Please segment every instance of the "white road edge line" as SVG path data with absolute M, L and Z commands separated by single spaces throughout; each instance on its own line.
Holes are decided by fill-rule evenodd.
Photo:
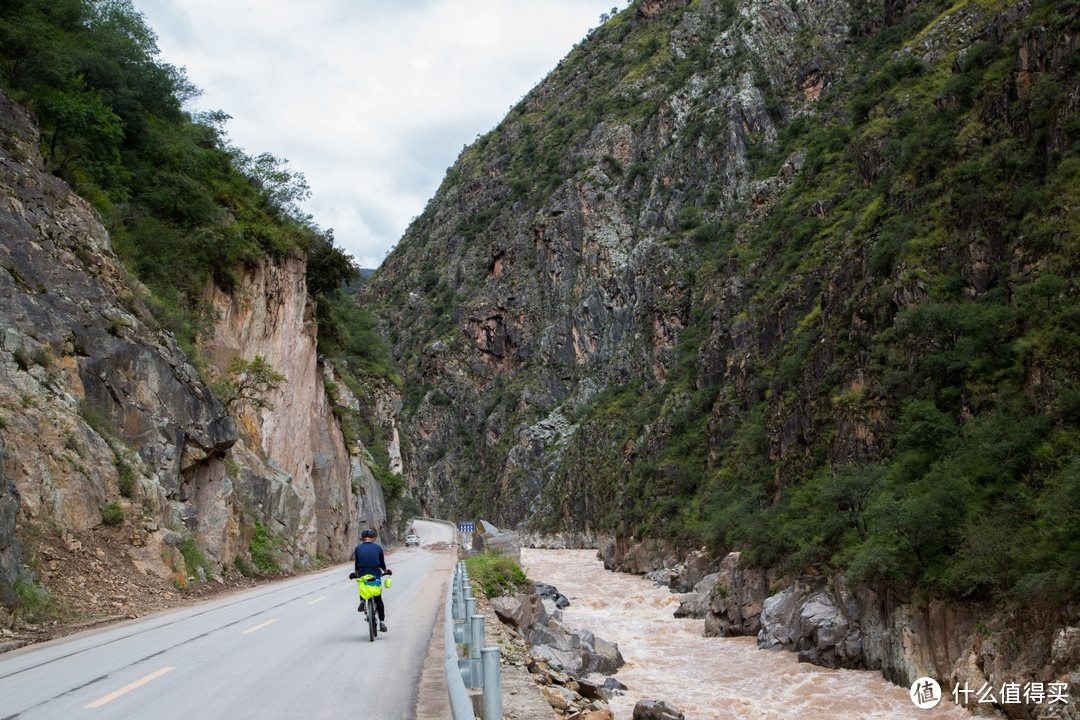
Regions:
M 108 695 L 105 696 L 94 702 L 84 706 L 86 708 L 95 708 L 100 707 L 141 686 L 175 669 L 175 666 L 170 666 L 161 669 Z
M 321 597 L 314 599 L 307 603 L 309 605 L 313 605 L 327 598 L 325 597 L 327 596 L 321 596 Z
M 261 624 L 248 629 L 242 632 L 242 634 L 247 634 L 252 633 L 269 625 L 277 621 L 277 619 L 275 618 L 265 622 Z

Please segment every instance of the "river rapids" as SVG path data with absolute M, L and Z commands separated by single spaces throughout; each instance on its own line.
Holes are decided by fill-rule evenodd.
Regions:
M 681 596 L 642 577 L 606 571 L 594 550 L 522 550 L 521 558 L 529 579 L 555 585 L 572 603 L 563 612 L 566 626 L 590 631 L 608 641 L 617 643 L 627 663 L 613 676 L 630 689 L 610 701 L 616 720 L 631 720 L 637 700 L 663 700 L 682 711 L 689 720 L 841 720 L 854 717 L 863 720 L 971 720 L 971 713 L 953 704 L 948 688 L 938 706 L 924 711 L 915 706 L 907 689 L 890 684 L 877 671 L 833 670 L 799 662 L 793 652 L 758 650 L 755 637 L 709 638 L 703 636 L 704 620 L 673 618 Z

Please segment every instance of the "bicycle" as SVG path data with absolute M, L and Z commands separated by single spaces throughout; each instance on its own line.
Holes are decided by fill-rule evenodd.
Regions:
M 366 603 L 366 611 L 369 639 L 372 643 L 379 633 L 379 624 L 375 602 L 375 597 L 380 596 L 382 592 L 383 584 L 382 580 L 370 574 L 354 577 L 358 584 L 358 588 L 361 599 Z M 385 585 L 390 588 L 391 580 L 387 576 Z

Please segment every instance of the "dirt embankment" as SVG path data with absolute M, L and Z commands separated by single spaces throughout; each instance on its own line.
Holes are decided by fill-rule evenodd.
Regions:
M 262 575 L 247 577 L 232 569 L 220 578 L 199 582 L 194 577 L 164 576 L 149 569 L 161 563 L 142 562 L 141 553 L 156 551 L 131 545 L 127 533 L 120 529 L 100 527 L 83 533 L 59 533 L 52 530 L 40 530 L 21 534 L 25 565 L 33 570 L 45 590 L 29 591 L 23 588 L 21 606 L 0 608 L 0 652 L 66 635 L 101 624 L 144 616 L 167 609 L 184 606 L 224 593 L 282 579 L 284 575 Z

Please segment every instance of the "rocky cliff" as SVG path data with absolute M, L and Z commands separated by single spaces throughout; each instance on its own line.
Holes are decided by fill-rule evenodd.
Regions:
M 841 2 L 750 0 L 647 0 L 632 5 L 595 30 L 490 133 L 463 150 L 435 197 L 363 290 L 364 301 L 377 305 L 409 384 L 402 416 L 411 482 L 445 512 L 527 530 L 614 534 L 637 569 L 704 544 L 717 556 L 742 551 L 742 583 L 763 595 L 744 598 L 732 623 L 757 633 L 766 591 L 780 578 L 844 575 L 886 598 L 934 597 L 955 608 L 1048 601 L 1041 637 L 1052 635 L 1078 593 L 1075 514 L 1080 507 L 1077 367 L 1070 350 L 1077 338 L 1077 151 L 1080 86 L 1075 75 L 1077 7 L 1055 2 Z M 918 622 L 893 608 L 884 623 Z
M 356 401 L 345 388 L 333 385 L 333 369 L 318 362 L 312 307 L 305 290 L 305 260 L 297 255 L 254 263 L 242 271 L 232 292 L 208 286 L 205 297 L 218 315 L 198 366 L 157 323 L 148 307 L 149 294 L 119 263 L 96 213 L 64 183 L 43 170 L 35 119 L 0 93 L 0 431 L 7 451 L 0 481 L 0 579 L 6 606 L 20 566 L 20 547 L 35 559 L 21 570 L 32 583 L 38 573 L 49 591 L 60 581 L 37 551 L 54 542 L 71 553 L 106 536 L 121 556 L 101 565 L 126 564 L 171 587 L 199 576 L 252 567 L 289 570 L 312 566 L 320 558 L 344 560 L 357 540 L 361 524 L 381 526 L 386 516 L 380 487 L 368 468 L 362 444 L 346 448 L 334 407 Z M 234 356 L 264 359 L 286 379 L 261 408 L 243 401 L 228 409 L 210 387 L 227 371 Z
M 7 476 L 5 467 L 7 454 L 0 437 L 0 603 L 11 606 L 17 600 L 13 589 L 17 574 L 17 570 L 21 559 L 15 536 L 19 501 L 18 491 L 14 484 Z
M 260 356 L 287 379 L 268 395 L 262 408 L 248 405 L 236 409 L 243 446 L 232 453 L 239 466 L 238 478 L 231 483 L 221 482 L 210 494 L 210 507 L 241 503 L 276 535 L 287 539 L 300 565 L 311 565 L 317 553 L 332 559 L 346 558 L 358 541 L 362 526 L 383 526 L 386 516 L 379 485 L 359 455 L 363 447 L 347 449 L 333 406 L 356 401 L 345 388 L 335 388 L 336 397 L 328 397 L 326 380 L 334 381 L 333 367 L 319 365 L 316 349 L 316 329 L 306 291 L 304 258 L 293 254 L 280 263 L 267 263 L 246 273 L 239 285 L 227 293 L 216 287 L 208 289 L 207 299 L 217 315 L 213 336 L 205 346 L 211 364 L 218 374 L 224 374 L 236 356 L 250 361 Z M 204 537 L 207 548 L 228 543 L 226 527 L 215 525 Z
M 935 460 L 972 464 L 953 443 L 981 432 L 986 443 L 1010 443 L 997 423 L 1021 405 L 1034 442 L 1052 427 L 1069 436 L 1047 477 L 1075 457 L 1076 420 L 1066 382 L 1077 368 L 1035 348 L 1045 332 L 1072 336 L 1071 230 L 1076 83 L 1068 68 L 1076 50 L 1075 13 L 1048 3 L 879 3 L 673 0 L 635 3 L 589 36 L 493 130 L 465 150 L 424 212 L 364 289 L 364 301 L 382 305 L 386 331 L 411 381 L 403 412 L 412 481 L 433 502 L 504 525 L 747 542 L 781 541 L 763 510 L 786 513 L 828 475 L 856 495 L 889 487 L 912 516 Z M 865 495 L 842 509 L 857 537 L 868 541 Z M 997 473 L 1023 484 L 1021 465 L 1039 466 L 1037 457 L 1005 461 L 1003 449 Z M 753 555 L 768 563 L 797 549 L 795 540 Z M 935 528 L 943 546 L 958 547 L 943 520 Z M 887 469 L 886 478 L 853 479 L 866 467 Z M 898 467 L 904 453 L 918 456 L 907 476 Z M 814 563 L 834 547 L 805 548 Z M 1022 185 L 1035 193 L 1018 205 L 1014 189 Z M 990 376 L 1010 372 L 1007 388 Z M 947 522 L 978 524 L 962 514 Z

